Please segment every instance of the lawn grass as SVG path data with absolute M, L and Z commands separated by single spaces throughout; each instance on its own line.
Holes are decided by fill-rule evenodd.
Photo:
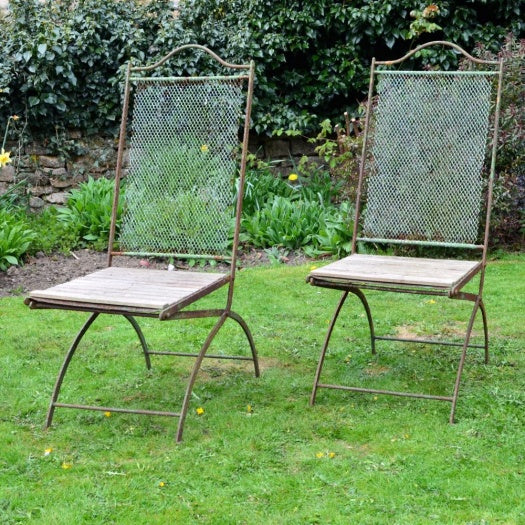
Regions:
M 525 256 L 511 255 L 489 263 L 485 295 L 491 338 L 491 362 L 485 366 L 480 349 L 468 353 L 454 426 L 447 423 L 450 403 L 320 390 L 315 407 L 307 406 L 319 351 L 339 293 L 306 285 L 304 279 L 311 266 L 250 268 L 239 273 L 234 305 L 251 326 L 261 359 L 262 375 L 256 380 L 249 365 L 206 360 L 196 384 L 182 444 L 174 444 L 177 419 L 57 409 L 51 430 L 42 429 L 51 390 L 65 351 L 87 314 L 57 311 L 30 311 L 19 296 L 0 300 L 0 437 L 0 523 L 75 524 L 79 523 L 348 524 L 468 524 L 525 524 L 525 381 L 523 376 L 525 333 Z M 179 411 L 185 379 L 192 361 L 153 355 L 153 369 L 148 372 L 132 329 L 124 319 L 109 316 L 98 319 L 79 349 L 64 384 L 60 400 L 134 406 Z M 378 342 L 378 356 L 370 356 L 367 322 L 359 302 L 353 297 L 344 307 L 326 362 L 322 381 L 356 381 L 387 389 L 406 388 L 422 392 L 451 394 L 459 349 Z M 445 319 L 448 337 L 460 337 L 470 314 L 470 305 L 441 298 L 368 293 L 378 334 L 435 334 Z M 165 323 L 143 318 L 139 321 L 154 348 L 174 348 L 180 334 L 196 348 L 213 321 L 205 320 Z M 234 322 L 221 332 L 212 351 L 249 351 L 243 335 Z M 205 303 L 222 305 L 221 291 Z M 479 340 L 481 322 L 474 327 Z M 199 417 L 196 407 L 206 410 Z

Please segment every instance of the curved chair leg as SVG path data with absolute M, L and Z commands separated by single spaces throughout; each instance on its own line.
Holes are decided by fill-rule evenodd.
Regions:
M 51 425 L 55 407 L 55 402 L 57 401 L 61 386 L 69 365 L 79 343 L 91 325 L 99 315 L 99 313 L 93 312 L 78 333 L 66 355 L 64 361 L 60 370 L 54 387 L 50 404 L 48 409 L 45 426 L 46 429 Z
M 349 291 L 344 291 L 334 313 L 333 317 L 330 323 L 326 337 L 323 345 L 316 372 L 314 380 L 314 383 L 310 399 L 310 406 L 313 406 L 315 403 L 315 399 L 317 391 L 322 368 L 328 345 L 330 340 L 333 329 L 342 307 L 348 295 Z
M 179 419 L 176 439 L 177 443 L 181 441 L 185 419 L 187 414 L 192 389 L 198 372 L 207 350 L 217 333 L 224 323 L 229 313 L 225 312 L 221 316 L 208 335 L 197 357 L 190 376 L 186 390 Z
M 479 297 L 475 302 L 468 326 L 466 334 L 458 367 L 457 373 L 452 400 L 452 405 L 450 414 L 449 419 L 449 423 L 452 424 L 454 423 L 454 418 L 458 395 L 461 378 L 462 373 L 466 356 L 467 349 L 469 344 L 474 322 L 477 311 L 480 306 L 481 299 Z
M 228 311 L 227 316 L 236 321 L 242 328 L 249 342 L 251 350 L 254 365 L 255 373 L 255 377 L 260 377 L 260 372 L 257 353 L 253 338 L 248 326 L 242 317 L 238 314 L 232 311 Z
M 371 343 L 371 348 L 372 354 L 376 355 L 375 342 L 375 334 L 373 322 L 370 309 L 367 300 L 365 296 L 361 290 L 357 288 L 350 288 L 349 291 L 356 295 L 361 301 L 365 309 L 368 321 L 370 331 Z
M 482 315 L 484 334 L 484 361 L 487 365 L 489 361 L 489 347 L 488 326 L 485 306 L 484 305 L 483 300 L 480 300 L 479 304 Z
M 135 330 L 140 341 L 144 355 L 146 363 L 147 369 L 150 370 L 151 368 L 151 363 L 147 344 L 145 338 L 141 329 L 137 322 L 133 316 L 124 314 L 124 317 L 128 320 Z

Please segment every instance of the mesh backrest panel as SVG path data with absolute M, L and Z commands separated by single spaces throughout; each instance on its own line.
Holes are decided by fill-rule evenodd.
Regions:
M 372 110 L 369 131 L 368 153 L 366 157 L 367 189 L 362 237 L 432 241 L 452 243 L 474 243 L 478 234 L 482 189 L 481 173 L 487 144 L 491 89 L 491 81 L 480 74 L 423 72 L 419 73 L 400 72 L 377 73 L 377 101 Z
M 237 169 L 240 149 L 238 132 L 244 104 L 243 80 L 232 77 L 228 79 L 145 79 L 137 81 L 131 125 L 130 169 L 125 188 L 125 205 L 120 235 L 121 250 L 128 252 L 175 254 L 226 255 L 234 208 L 232 188 Z

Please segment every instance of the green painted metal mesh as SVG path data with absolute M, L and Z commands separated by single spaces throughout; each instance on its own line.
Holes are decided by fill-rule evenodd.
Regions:
M 121 250 L 125 252 L 194 255 L 227 255 L 230 235 L 233 225 L 233 185 L 240 157 L 239 128 L 245 101 L 244 80 L 232 76 L 188 79 L 143 79 L 136 81 L 136 85 L 131 124 L 130 168 L 125 185 L 125 202 L 120 237 Z
M 482 171 L 487 143 L 492 82 L 486 75 L 452 72 L 377 72 L 377 94 L 371 115 L 366 166 L 367 185 L 363 227 L 361 237 L 455 243 L 474 243 L 478 237 L 479 219 L 482 200 Z

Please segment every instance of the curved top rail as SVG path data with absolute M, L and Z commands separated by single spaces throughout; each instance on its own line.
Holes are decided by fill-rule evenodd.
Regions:
M 404 61 L 419 51 L 425 48 L 435 45 L 442 45 L 450 47 L 454 49 L 462 54 L 471 61 L 480 64 L 494 65 L 498 65 L 500 61 L 492 61 L 484 60 L 476 58 L 471 55 L 458 45 L 451 42 L 445 41 L 432 41 L 420 45 L 400 58 L 395 60 L 383 61 L 376 61 L 375 64 L 378 65 L 394 65 L 400 63 Z
M 251 67 L 250 64 L 242 65 L 244 64 L 234 64 L 227 62 L 221 58 L 215 53 L 208 48 L 204 46 L 196 44 L 185 44 L 187 45 L 180 46 L 174 49 L 169 53 L 157 62 L 153 64 L 148 66 L 144 66 L 130 67 L 130 71 L 134 72 L 141 71 L 149 71 L 155 69 L 163 64 L 173 56 L 182 50 L 190 48 L 199 49 L 207 53 L 222 65 L 229 68 L 236 69 L 248 69 Z

